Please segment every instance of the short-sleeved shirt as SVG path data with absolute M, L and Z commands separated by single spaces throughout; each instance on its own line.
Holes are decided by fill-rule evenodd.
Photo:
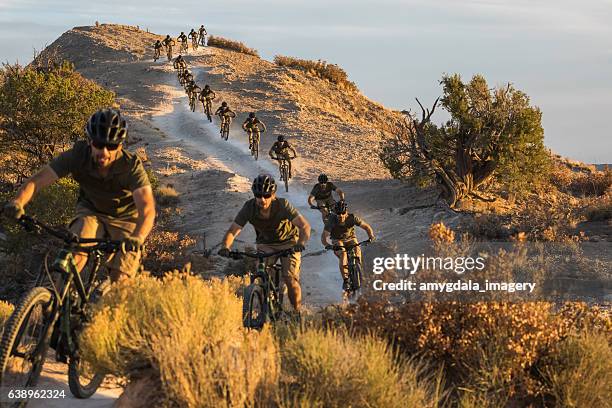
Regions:
M 318 182 L 312 189 L 310 194 L 317 200 L 325 200 L 330 198 L 332 194 L 332 191 L 336 191 L 337 187 L 331 182 L 327 182 L 322 184 Z
M 256 243 L 261 244 L 285 243 L 291 240 L 297 241 L 299 234 L 298 229 L 291 221 L 301 214 L 284 198 L 277 198 L 271 202 L 270 218 L 264 220 L 260 214 L 260 210 L 257 206 L 255 197 L 246 202 L 235 218 L 234 222 L 243 228 L 247 222 L 253 225 L 256 233 Z
M 289 143 L 286 140 L 281 142 L 277 141 L 274 143 L 271 149 L 272 150 L 278 155 L 284 154 L 288 154 L 288 149 L 289 151 L 290 147 Z
M 243 124 L 248 129 L 255 129 L 259 130 L 258 124 L 262 124 L 262 122 L 257 118 L 252 118 L 254 119 L 248 118 L 247 118 Z
M 50 166 L 59 178 L 71 175 L 79 184 L 80 188 L 78 202 L 93 211 L 119 218 L 134 216 L 138 212 L 131 193 L 137 189 L 151 184 L 141 161 L 138 156 L 123 149 L 119 152 L 116 160 L 112 163 L 107 177 L 102 177 L 99 173 L 91 153 L 91 148 L 86 141 L 77 141 L 72 149 L 61 154 L 50 162 Z
M 350 240 L 356 238 L 354 228 L 356 226 L 361 226 L 363 222 L 359 217 L 351 213 L 349 213 L 344 222 L 345 223 L 340 223 L 337 214 L 332 214 L 330 215 L 326 224 L 324 230 L 329 232 L 332 239 L 337 240 Z

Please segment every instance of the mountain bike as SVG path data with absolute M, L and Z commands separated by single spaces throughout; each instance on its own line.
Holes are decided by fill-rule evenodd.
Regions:
M 310 206 L 311 209 L 323 210 L 321 213 L 324 225 L 325 224 L 326 224 L 332 212 L 335 205 L 335 203 L 333 204 L 313 205 Z
M 204 46 L 202 47 L 206 46 L 206 34 L 200 33 L 199 35 L 199 39 L 200 45 Z
M 225 139 L 227 142 L 229 135 L 229 130 L 231 121 L 230 117 L 226 116 L 227 115 L 222 115 L 221 118 L 221 122 L 220 131 L 221 137 Z
M 46 256 L 35 284 L 21 299 L 6 323 L 0 346 L 0 389 L 25 389 L 36 385 L 42 369 L 49 345 L 56 351 L 56 360 L 69 363 L 68 376 L 69 387 L 73 395 L 78 398 L 88 398 L 95 393 L 105 377 L 104 373 L 97 372 L 81 359 L 79 353 L 79 335 L 89 318 L 89 305 L 99 299 L 102 295 L 104 287 L 108 287 L 108 281 L 101 280 L 100 266 L 105 255 L 117 252 L 121 247 L 121 241 L 80 238 L 68 231 L 52 228 L 30 217 L 24 215 L 18 221 L 26 230 L 39 233 L 44 232 L 63 241 L 64 245 L 50 266 Z M 82 272 L 78 273 L 73 254 L 75 252 L 83 252 L 89 254 L 87 263 Z M 18 400 L 12 406 L 21 407 L 26 405 L 28 401 Z
M 277 321 L 283 312 L 282 306 L 284 291 L 283 293 L 282 270 L 281 265 L 266 265 L 265 259 L 274 256 L 287 256 L 293 253 L 293 249 L 288 249 L 270 253 L 265 253 L 261 251 L 252 252 L 230 251 L 229 256 L 234 259 L 241 259 L 245 257 L 257 259 L 257 266 L 254 272 L 249 270 L 250 284 L 244 289 L 243 296 L 243 323 L 244 327 L 254 329 L 261 329 L 267 321 Z
M 257 126 L 257 130 L 251 128 L 247 128 L 245 131 L 248 135 L 250 143 L 250 146 L 251 154 L 254 158 L 256 161 L 258 158 L 259 144 L 260 140 L 260 136 L 264 131 L 265 130 L 259 128 L 259 126 Z
M 195 112 L 197 104 L 197 98 L 198 92 L 194 90 L 194 91 L 189 92 L 189 105 L 192 112 Z
M 289 190 L 288 186 L 288 182 L 291 177 L 291 175 L 289 172 L 289 166 L 287 162 L 289 160 L 295 159 L 295 156 L 291 156 L 287 158 L 281 157 L 275 156 L 277 157 L 273 157 L 273 159 L 279 161 L 279 169 L 280 177 L 284 182 L 286 192 L 290 191 Z
M 172 57 L 172 45 L 170 44 L 169 43 L 166 47 L 166 53 L 168 61 L 171 61 Z
M 212 100 L 207 98 L 204 99 L 203 104 L 204 111 L 206 115 L 209 122 L 212 122 Z
M 181 41 L 180 48 L 180 49 L 179 53 L 183 53 L 188 54 L 188 45 L 187 41 Z
M 154 51 L 153 61 L 156 62 L 160 57 L 160 50 L 159 48 L 155 48 Z
M 192 44 L 192 48 L 193 50 L 197 50 L 198 48 L 198 35 L 196 34 L 191 36 Z
M 326 246 L 326 250 L 343 251 L 347 252 L 347 258 L 349 281 L 349 288 L 346 292 L 348 297 L 351 298 L 360 290 L 363 276 L 361 259 L 356 254 L 355 248 L 359 246 L 366 245 L 371 242 L 369 239 L 368 240 L 362 241 L 355 244 L 349 244 L 344 246 L 340 245 L 330 245 Z

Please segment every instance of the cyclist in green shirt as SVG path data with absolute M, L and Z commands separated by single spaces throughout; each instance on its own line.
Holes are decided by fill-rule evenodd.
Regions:
M 274 178 L 266 173 L 256 177 L 252 185 L 253 198 L 247 201 L 239 212 L 222 240 L 222 247 L 219 251 L 219 255 L 227 257 L 234 241 L 248 222 L 255 228 L 257 249 L 269 253 L 292 248 L 294 253 L 286 257 L 281 257 L 282 274 L 287 287 L 290 301 L 295 310 L 299 312 L 301 307 L 300 267 L 301 255 L 310 236 L 310 226 L 307 220 L 284 198 L 277 198 L 275 193 L 277 188 Z M 271 257 L 266 260 L 267 264 L 274 265 L 279 257 Z
M 335 204 L 334 213 L 329 216 L 321 236 L 321 242 L 326 249 L 330 249 L 334 246 L 344 246 L 356 244 L 358 243 L 355 233 L 354 227 L 358 226 L 366 232 L 370 241 L 375 241 L 374 233 L 370 225 L 354 214 L 348 213 L 346 204 L 343 200 Z M 339 260 L 339 268 L 343 281 L 343 290 L 349 290 L 347 255 L 344 250 L 333 251 Z M 358 245 L 354 250 L 361 263 L 361 251 Z M 330 246 L 329 237 L 333 241 Z
M 102 109 L 93 114 L 87 123 L 86 130 L 89 140 L 76 142 L 73 148 L 61 154 L 41 169 L 23 184 L 12 201 L 4 206 L 3 214 L 19 219 L 25 212 L 24 207 L 30 202 L 34 195 L 60 178 L 70 175 L 79 184 L 80 188 L 76 209 L 76 216 L 68 227 L 72 232 L 83 238 L 100 238 L 109 237 L 114 240 L 122 240 L 122 251 L 113 254 L 108 261 L 111 280 L 114 281 L 133 276 L 139 268 L 141 255 L 140 248 L 153 227 L 155 218 L 155 203 L 149 179 L 138 156 L 123 149 L 123 143 L 127 137 L 127 124 L 118 111 L 111 109 Z M 88 260 L 85 254 L 75 252 L 75 260 L 80 271 Z
M 248 133 L 249 143 L 249 149 L 251 149 L 253 145 L 253 140 L 260 140 L 260 132 L 265 132 L 266 128 L 265 124 L 257 118 L 255 113 L 251 112 L 246 120 L 243 122 L 242 127 L 244 131 Z

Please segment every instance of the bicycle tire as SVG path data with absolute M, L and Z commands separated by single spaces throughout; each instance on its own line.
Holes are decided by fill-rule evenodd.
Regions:
M 351 285 L 351 291 L 354 293 L 360 290 L 361 286 L 362 277 L 362 273 L 361 266 L 359 262 L 356 262 L 350 270 L 349 273 L 350 273 Z
M 45 287 L 34 287 L 22 299 L 4 327 L 4 331 L 0 345 L 0 387 L 23 388 L 35 386 L 37 382 L 44 364 L 46 352 L 48 347 L 49 329 L 52 325 L 48 313 L 54 295 Z M 35 318 L 40 318 L 40 327 L 38 333 L 35 329 L 30 337 L 35 340 L 32 355 L 28 355 L 27 351 L 22 352 L 25 356 L 22 360 L 31 359 L 32 366 L 27 374 L 25 383 L 17 385 L 10 381 L 9 371 L 9 364 L 14 367 L 17 362 L 10 360 L 21 343 L 24 333 L 31 331 L 28 325 L 34 313 Z M 25 406 L 26 402 L 15 402 L 14 407 Z M 36 306 L 41 306 L 41 313 L 33 312 Z M 51 320 L 55 319 L 51 315 Z
M 97 390 L 105 379 L 106 374 L 96 372 L 91 379 L 86 382 L 81 381 L 82 376 L 81 367 L 81 359 L 77 357 L 78 358 L 70 358 L 69 362 L 68 377 L 69 388 L 72 394 L 77 398 L 82 399 L 86 399 L 92 396 Z
M 283 168 L 283 178 L 282 176 L 284 183 L 286 192 L 290 191 L 289 190 L 288 181 L 288 169 L 286 165 Z
M 227 142 L 229 135 L 229 124 L 227 122 L 224 124 L 224 128 L 223 135 L 224 138 Z
M 267 310 L 263 287 L 253 282 L 244 289 L 243 298 L 243 327 L 260 330 L 263 327 L 267 316 Z M 259 304 L 260 311 L 255 318 L 253 317 L 255 304 Z

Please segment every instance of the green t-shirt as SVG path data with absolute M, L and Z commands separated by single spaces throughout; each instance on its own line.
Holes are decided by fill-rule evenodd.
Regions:
M 129 217 L 138 213 L 131 193 L 137 189 L 151 184 L 140 159 L 134 154 L 122 149 L 116 160 L 112 165 L 107 176 L 103 177 L 99 174 L 92 156 L 89 144 L 84 141 L 78 141 L 72 148 L 52 160 L 50 166 L 59 178 L 71 175 L 79 184 L 80 188 L 78 201 L 88 209 L 118 218 Z
M 329 232 L 332 239 L 337 240 L 351 240 L 356 238 L 354 228 L 356 226 L 361 226 L 363 221 L 358 217 L 350 212 L 347 217 L 343 223 L 340 223 L 337 214 L 332 214 L 330 215 L 326 224 L 324 230 Z
M 284 198 L 277 198 L 271 202 L 270 218 L 264 219 L 260 216 L 260 211 L 256 204 L 256 199 L 254 198 L 246 202 L 235 218 L 234 222 L 243 228 L 247 222 L 252 224 L 256 233 L 256 243 L 261 244 L 283 243 L 292 240 L 297 240 L 299 234 L 298 229 L 291 221 L 301 214 Z
M 331 182 L 327 182 L 323 184 L 318 183 L 314 186 L 310 194 L 317 200 L 325 200 L 331 197 L 333 191 L 334 191 L 338 188 Z

